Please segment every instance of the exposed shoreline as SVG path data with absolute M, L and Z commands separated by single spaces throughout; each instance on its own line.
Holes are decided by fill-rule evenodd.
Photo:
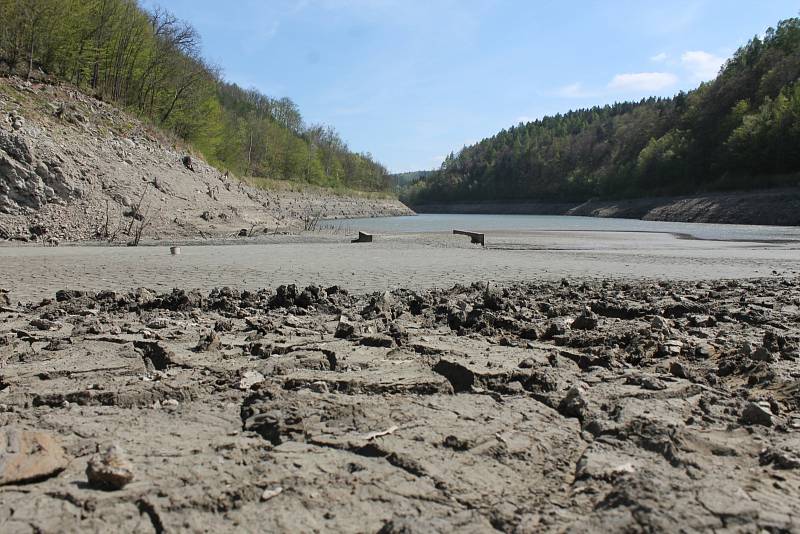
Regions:
M 149 128 L 147 124 L 114 107 L 61 86 L 25 83 L 19 79 L 0 79 L 0 116 L 14 116 L 13 124 L 0 119 L 0 239 L 47 243 L 104 241 L 124 244 L 139 238 L 152 240 L 195 239 L 234 237 L 240 233 L 255 234 L 302 230 L 324 219 L 405 215 L 413 213 L 395 198 L 377 194 L 338 191 L 297 183 L 277 183 L 276 189 L 261 189 L 218 169 Z M 51 109 L 62 105 L 72 109 L 72 120 L 61 120 Z
M 464 202 L 420 204 L 410 206 L 416 213 L 509 214 L 548 215 L 561 215 L 637 219 L 657 221 L 784 226 L 800 226 L 800 187 L 741 192 L 712 193 L 689 196 L 610 200 L 592 200 L 585 202 Z
M 285 286 L 262 290 L 64 291 L 38 304 L 0 303 L 0 342 L 5 359 L 0 380 L 0 443 L 20 441 L 34 445 L 3 451 L 12 461 L 0 462 L 0 522 L 12 531 L 99 530 L 152 531 L 204 530 L 372 532 L 474 532 L 655 531 L 723 529 L 735 523 L 759 530 L 792 531 L 800 513 L 797 384 L 798 337 L 797 278 L 696 282 L 578 280 L 459 285 L 429 291 L 412 285 L 389 292 L 350 294 L 339 286 Z M 103 489 L 96 473 L 118 473 L 122 489 Z M 114 463 L 100 456 L 112 446 Z
M 469 239 L 444 233 L 377 234 L 373 243 L 351 244 L 351 234 L 318 232 L 299 235 L 269 235 L 236 241 L 210 240 L 181 245 L 183 254 L 173 257 L 166 242 L 156 246 L 124 247 L 81 246 L 57 247 L 29 246 L 0 246 L 0 279 L 5 279 L 11 299 L 25 301 L 46 298 L 62 287 L 95 291 L 133 289 L 145 286 L 162 292 L 174 287 L 192 287 L 205 291 L 224 286 L 251 290 L 288 283 L 330 285 L 341 285 L 357 291 L 379 291 L 400 287 L 429 288 L 485 280 L 506 283 L 522 280 L 557 280 L 563 277 L 639 280 L 709 280 L 717 278 L 741 279 L 778 273 L 785 276 L 798 275 L 798 243 L 759 243 L 689 240 L 665 233 L 568 231 L 501 231 L 489 233 L 486 247 L 471 244 Z

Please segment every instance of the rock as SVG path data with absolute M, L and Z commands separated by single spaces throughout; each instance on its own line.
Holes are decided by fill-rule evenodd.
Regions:
M 596 328 L 598 324 L 598 316 L 593 312 L 587 308 L 573 321 L 571 327 L 578 330 L 592 330 Z
M 771 426 L 772 424 L 773 413 L 768 402 L 761 401 L 759 402 L 749 402 L 743 410 L 740 419 L 740 423 L 747 425 L 754 425 Z
M 764 331 L 763 340 L 763 346 L 769 351 L 775 353 L 784 351 L 790 348 L 787 338 L 774 330 L 769 329 Z
M 759 461 L 760 465 L 771 465 L 777 469 L 796 469 L 800 468 L 800 456 L 773 448 L 766 448 L 759 454 Z
M 558 336 L 561 336 L 565 334 L 567 330 L 566 326 L 564 322 L 560 320 L 549 321 L 542 336 L 541 335 L 541 339 L 546 340 L 550 340 Z
M 750 343 L 746 342 L 740 345 L 739 349 L 739 353 L 741 356 L 750 358 L 755 351 L 755 349 Z
M 654 377 L 646 376 L 642 378 L 640 385 L 643 389 L 654 391 L 659 391 L 667 389 L 668 386 L 662 381 Z
M 298 296 L 295 301 L 295 305 L 301 308 L 308 308 L 314 304 L 318 299 L 316 295 L 308 288 L 303 291 Z
M 713 317 L 706 315 L 693 314 L 686 317 L 690 326 L 697 327 L 712 327 L 716 325 L 716 321 Z
M 219 335 L 214 331 L 210 331 L 200 336 L 198 344 L 192 349 L 196 352 L 201 352 L 218 351 L 221 347 L 221 341 Z
M 245 391 L 250 389 L 254 385 L 263 382 L 265 379 L 264 375 L 258 371 L 248 370 L 243 373 L 238 385 L 238 388 Z
M 61 327 L 61 324 L 59 323 L 41 318 L 37 318 L 30 321 L 30 325 L 42 331 L 57 330 Z
M 283 488 L 279 486 L 274 488 L 268 488 L 264 490 L 261 496 L 261 501 L 267 501 L 279 495 L 283 492 Z
M 523 369 L 527 369 L 534 368 L 536 365 L 536 361 L 532 358 L 524 358 L 518 365 L 519 368 Z
M 393 338 L 397 346 L 402 346 L 408 343 L 409 336 L 407 331 L 403 327 L 396 323 L 393 322 L 389 324 L 388 335 Z
M 362 346 L 377 347 L 391 348 L 395 345 L 395 340 L 391 337 L 381 334 L 375 334 L 363 337 L 358 341 Z
M 663 355 L 667 356 L 674 355 L 680 355 L 682 351 L 683 347 L 683 341 L 672 339 L 674 340 L 668 340 L 659 346 L 659 352 Z
M 202 308 L 204 301 L 204 295 L 197 290 L 187 291 L 178 289 L 174 289 L 171 293 L 161 297 L 161 307 L 168 310 L 177 311 L 189 311 L 196 308 Z
M 670 328 L 670 324 L 669 320 L 663 317 L 659 316 L 655 316 L 651 321 L 651 329 L 659 331 L 668 331 Z
M 293 284 L 289 285 L 282 285 L 277 288 L 276 293 L 270 300 L 270 307 L 275 308 L 287 308 L 293 306 L 298 296 L 297 286 Z
M 146 323 L 146 327 L 150 329 L 159 330 L 167 328 L 170 326 L 171 322 L 169 319 L 161 317 L 157 317 Z
M 449 327 L 453 330 L 457 330 L 466 324 L 468 316 L 466 310 L 456 307 L 450 307 L 447 312 L 447 322 Z
M 329 392 L 328 384 L 324 381 L 314 381 L 309 387 L 313 392 L 325 394 Z
M 494 311 L 499 311 L 505 309 L 505 299 L 501 290 L 496 287 L 487 287 L 483 296 L 483 302 L 485 307 Z
M 634 375 L 628 377 L 626 381 L 627 384 L 637 385 L 643 389 L 654 391 L 658 391 L 667 389 L 667 385 L 662 381 L 652 376 L 646 375 Z
M 379 315 L 383 314 L 392 317 L 394 308 L 397 304 L 397 301 L 391 292 L 386 291 L 374 298 L 366 310 L 368 315 Z
M 702 359 L 708 359 L 716 355 L 717 351 L 714 346 L 706 343 L 697 346 L 695 350 L 695 356 Z
M 539 329 L 533 326 L 525 326 L 520 330 L 519 337 L 526 340 L 534 341 L 540 338 L 541 336 Z
M 215 332 L 230 332 L 234 329 L 234 325 L 232 321 L 228 320 L 220 319 L 215 322 L 214 329 Z
M 678 378 L 689 379 L 691 375 L 684 365 L 676 361 L 671 362 L 669 370 L 672 375 Z
M 341 339 L 345 339 L 351 337 L 355 332 L 355 325 L 345 316 L 341 316 L 337 325 L 335 333 L 335 337 Z
M 134 474 L 133 467 L 127 459 L 122 448 L 115 444 L 110 446 L 104 453 L 97 455 L 90 459 L 87 466 L 86 473 L 88 479 L 89 485 L 95 488 L 112 491 L 121 489 L 134 479 Z
M 142 354 L 142 357 L 149 372 L 158 371 L 163 371 L 167 369 L 171 366 L 175 365 L 175 353 L 157 342 L 147 341 L 134 341 L 134 346 L 136 350 Z
M 575 385 L 570 388 L 565 396 L 560 402 L 558 406 L 558 412 L 567 417 L 574 417 L 581 418 L 588 404 L 584 396 L 584 388 L 578 385 Z
M 153 292 L 146 288 L 137 288 L 131 295 L 132 299 L 140 306 L 144 306 L 150 304 L 155 300 L 156 296 Z M 58 293 L 57 296 L 58 299 Z
M 776 359 L 771 352 L 765 347 L 758 347 L 750 356 L 753 360 L 771 363 Z
M 0 486 L 11 484 L 17 484 L 37 482 L 53 476 L 64 470 L 68 466 L 69 461 L 64 450 L 51 435 L 41 432 L 20 430 L 12 428 L 0 430 Z
M 75 290 L 60 290 L 56 292 L 56 302 L 64 302 L 80 298 L 86 296 L 86 292 Z

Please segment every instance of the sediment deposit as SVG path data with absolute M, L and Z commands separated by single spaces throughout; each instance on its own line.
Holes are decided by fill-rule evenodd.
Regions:
M 707 282 L 581 281 L 472 286 L 353 295 L 338 287 L 279 287 L 275 290 L 149 291 L 87 293 L 65 290 L 42 302 L 16 306 L 13 296 L 0 292 L 0 422 L 0 523 L 4 532 L 88 531 L 172 531 L 512 532 L 717 530 L 787 532 L 796 530 L 800 507 L 800 389 L 798 361 L 800 286 L 796 278 Z

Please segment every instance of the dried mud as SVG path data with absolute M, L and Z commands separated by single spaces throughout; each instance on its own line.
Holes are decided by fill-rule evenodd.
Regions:
M 125 293 L 64 291 L 38 304 L 15 306 L 0 292 L 0 424 L 5 430 L 53 438 L 64 450 L 54 452 L 63 465 L 40 453 L 47 470 L 38 479 L 14 481 L 6 459 L 27 454 L 0 451 L 0 529 L 4 532 L 102 531 L 173 532 L 247 531 L 374 532 L 753 531 L 794 532 L 800 512 L 800 389 L 798 361 L 800 286 L 795 278 L 722 282 L 581 282 L 456 286 L 448 290 L 398 291 L 355 296 L 339 288 L 281 286 L 275 290 L 154 293 L 145 289 Z M 86 477 L 109 447 L 125 453 L 123 489 L 100 488 Z

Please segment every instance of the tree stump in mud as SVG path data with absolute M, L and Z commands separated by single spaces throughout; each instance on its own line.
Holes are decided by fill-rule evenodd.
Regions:
M 354 243 L 371 243 L 373 240 L 373 236 L 374 235 L 359 231 L 359 235 L 358 238 L 352 240 L 351 242 Z
M 485 246 L 485 234 L 481 233 L 459 230 L 453 230 L 453 235 L 463 235 L 467 236 L 471 238 L 471 244 L 480 244 L 481 246 Z

